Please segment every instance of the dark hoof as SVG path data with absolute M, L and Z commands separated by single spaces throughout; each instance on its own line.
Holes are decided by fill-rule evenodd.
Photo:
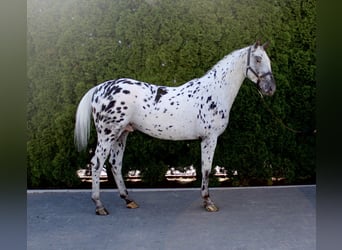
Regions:
M 97 208 L 96 211 L 96 215 L 107 215 L 110 213 L 104 208 Z

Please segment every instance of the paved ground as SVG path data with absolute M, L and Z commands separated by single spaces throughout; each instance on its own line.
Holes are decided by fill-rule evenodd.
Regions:
M 201 206 L 200 189 L 141 190 L 137 189 L 129 190 L 131 195 L 140 206 L 140 208 L 132 210 L 125 207 L 116 190 L 103 190 L 101 194 L 102 200 L 111 214 L 107 216 L 96 216 L 94 206 L 90 198 L 90 190 L 79 191 L 75 190 L 57 191 L 28 191 L 27 200 L 27 249 L 38 250 L 70 249 L 75 250 L 99 249 L 103 250 L 140 249 L 152 250 L 157 249 L 189 249 L 267 250 L 288 249 L 309 250 L 316 249 L 316 186 L 293 186 L 289 187 L 241 188 L 223 188 L 211 189 L 211 196 L 221 210 L 216 213 L 208 213 Z

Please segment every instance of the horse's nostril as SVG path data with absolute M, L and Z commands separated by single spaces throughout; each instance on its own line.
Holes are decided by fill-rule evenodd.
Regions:
M 269 90 L 270 95 L 273 95 L 275 91 L 275 88 L 271 87 L 270 88 L 270 92 Z

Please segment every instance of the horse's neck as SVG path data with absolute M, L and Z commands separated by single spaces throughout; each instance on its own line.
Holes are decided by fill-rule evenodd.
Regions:
M 207 85 L 206 87 L 220 100 L 226 103 L 221 103 L 225 105 L 230 109 L 237 95 L 240 88 L 245 77 L 244 73 L 246 69 L 246 59 L 247 49 L 245 48 L 233 52 L 226 56 L 220 61 L 210 70 L 205 74 L 202 78 Z

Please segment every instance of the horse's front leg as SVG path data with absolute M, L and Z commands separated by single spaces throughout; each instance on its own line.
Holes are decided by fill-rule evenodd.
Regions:
M 137 208 L 139 207 L 137 203 L 135 203 L 135 201 L 129 197 L 127 189 L 123 180 L 122 173 L 122 161 L 126 143 L 126 141 L 128 133 L 126 130 L 120 137 L 112 146 L 110 156 L 111 169 L 117 186 L 120 194 L 120 197 L 125 200 L 127 209 L 128 208 Z
M 215 138 L 207 138 L 202 140 L 201 145 L 202 168 L 202 182 L 201 191 L 202 197 L 204 201 L 204 206 L 207 211 L 211 212 L 215 212 L 219 210 L 218 208 L 211 199 L 209 193 L 209 176 L 211 171 L 213 159 L 214 154 L 217 142 L 217 137 L 213 137 Z

